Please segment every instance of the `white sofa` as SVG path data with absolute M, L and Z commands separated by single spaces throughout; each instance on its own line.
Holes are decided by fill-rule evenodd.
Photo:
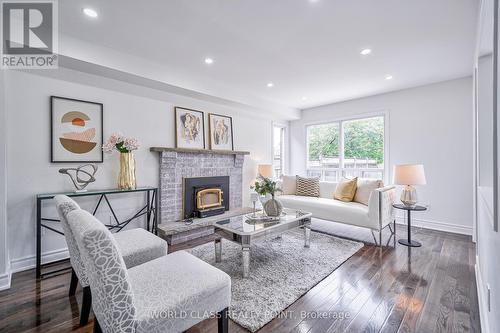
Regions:
M 394 223 L 394 230 L 390 227 L 391 222 L 395 223 L 393 204 L 394 202 L 395 186 L 388 186 L 375 189 L 369 194 L 368 205 L 357 202 L 345 202 L 333 199 L 335 190 L 338 183 L 332 182 L 320 181 L 320 197 L 299 196 L 291 194 L 284 194 L 277 197 L 284 207 L 310 212 L 317 218 L 371 229 L 376 244 L 377 242 L 373 230 L 379 233 L 378 245 L 382 245 L 382 229 L 388 226 L 392 232 L 396 231 Z

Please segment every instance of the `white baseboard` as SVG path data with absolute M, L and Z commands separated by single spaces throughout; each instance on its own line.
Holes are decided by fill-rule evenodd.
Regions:
M 0 291 L 3 290 L 9 289 L 11 285 L 11 273 L 10 271 L 7 273 L 3 273 L 5 274 L 0 275 Z
M 487 298 L 484 292 L 486 289 L 483 282 L 479 265 L 479 259 L 476 255 L 475 273 L 477 289 L 479 308 L 480 319 L 481 331 L 483 333 L 489 333 L 488 311 L 486 303 L 487 302 Z
M 412 226 L 448 232 L 472 236 L 473 228 L 472 226 L 465 226 L 453 224 L 442 222 L 428 220 L 415 218 L 411 218 L 411 222 Z M 406 224 L 403 217 L 399 216 L 396 216 L 396 220 L 398 224 Z
M 10 264 L 11 266 L 11 273 L 14 273 L 30 269 L 35 268 L 36 264 L 36 256 L 26 256 L 28 257 L 19 258 L 11 260 Z M 46 252 L 42 254 L 42 264 L 48 263 L 60 260 L 69 258 L 69 253 L 66 247 L 62 249 L 60 249 Z

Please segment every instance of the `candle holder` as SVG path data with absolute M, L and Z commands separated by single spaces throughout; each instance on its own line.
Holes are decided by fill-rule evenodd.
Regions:
M 256 204 L 259 200 L 259 196 L 258 193 L 254 192 L 251 192 L 250 194 L 250 198 L 253 204 L 253 212 L 252 217 L 256 217 Z

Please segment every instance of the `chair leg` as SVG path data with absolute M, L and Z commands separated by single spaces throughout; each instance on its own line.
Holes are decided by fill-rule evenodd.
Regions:
M 229 308 L 226 308 L 224 309 L 218 313 L 218 333 L 228 333 L 229 320 L 228 309 Z
M 379 245 L 381 249 L 383 247 L 382 240 L 382 230 L 380 230 L 379 233 Z
M 81 310 L 80 321 L 80 326 L 82 326 L 87 325 L 90 312 L 92 301 L 90 286 L 88 286 L 83 288 L 82 306 Z
M 75 295 L 78 282 L 78 278 L 73 268 L 72 267 L 72 272 L 71 276 L 69 292 L 69 296 L 73 296 Z
M 98 321 L 96 317 L 94 317 L 94 322 L 93 333 L 102 333 L 102 331 Z

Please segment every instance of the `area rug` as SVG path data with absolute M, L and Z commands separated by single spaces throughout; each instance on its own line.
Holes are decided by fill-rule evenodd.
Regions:
M 336 269 L 345 261 L 363 247 L 363 243 L 343 239 L 311 231 L 311 243 L 310 248 L 304 248 L 304 235 L 302 230 L 293 230 L 283 234 L 281 238 L 274 238 L 260 241 L 251 246 L 250 278 L 242 278 L 242 260 L 241 247 L 234 243 L 223 239 L 222 244 L 222 263 L 215 263 L 214 243 L 207 243 L 187 251 L 232 276 L 232 299 L 230 311 L 231 319 L 253 332 L 262 327 Z

